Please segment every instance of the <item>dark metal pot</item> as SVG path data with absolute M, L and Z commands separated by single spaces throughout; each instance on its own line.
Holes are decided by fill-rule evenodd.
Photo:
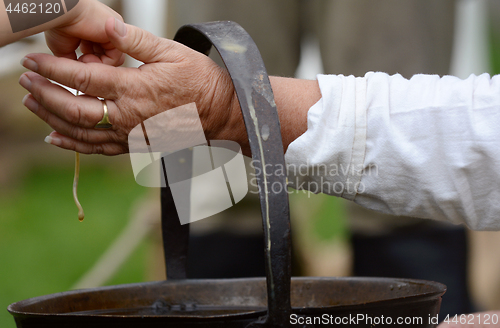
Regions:
M 290 229 L 288 198 L 286 190 L 286 176 L 277 174 L 284 171 L 273 168 L 285 167 L 279 122 L 268 77 L 257 48 L 246 32 L 234 22 L 216 22 L 183 26 L 174 39 L 207 55 L 213 43 L 219 52 L 232 78 L 245 121 L 254 163 L 259 169 L 258 181 L 265 239 L 271 241 L 265 245 L 266 263 L 266 278 L 211 280 L 186 280 L 186 265 L 189 225 L 180 225 L 169 187 L 162 189 L 162 226 L 167 274 L 167 281 L 124 285 L 73 291 L 33 298 L 12 304 L 8 309 L 14 317 L 18 328 L 136 327 L 284 327 L 288 326 L 313 327 L 329 324 L 341 327 L 379 327 L 390 326 L 419 327 L 434 327 L 445 286 L 440 283 L 416 280 L 380 278 L 291 278 Z M 282 184 L 281 192 L 277 193 L 267 186 Z M 269 136 L 261 138 L 263 128 Z
M 17 325 L 24 328 L 39 327 L 77 328 L 84 327 L 135 327 L 243 327 L 265 315 L 267 311 L 267 298 L 265 277 L 244 279 L 214 280 L 183 280 L 133 284 L 67 292 L 44 296 L 19 302 L 10 306 L 9 310 L 15 317 Z M 319 318 L 334 323 L 336 319 L 345 322 L 334 326 L 343 327 L 372 327 L 372 322 L 383 317 L 385 323 L 391 322 L 396 323 L 399 317 L 409 321 L 413 324 L 400 324 L 405 327 L 433 327 L 429 322 L 429 318 L 435 318 L 438 313 L 443 285 L 431 282 L 403 279 L 373 278 L 305 278 L 292 278 L 291 299 L 293 314 Z M 299 318 L 292 315 L 286 322 L 299 322 Z M 380 324 L 375 327 L 385 326 Z

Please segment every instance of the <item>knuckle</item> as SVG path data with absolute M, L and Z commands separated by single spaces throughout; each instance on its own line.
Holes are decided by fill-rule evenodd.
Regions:
M 48 111 L 46 110 L 40 110 L 37 113 L 37 114 L 40 118 L 41 119 L 45 122 L 50 125 L 53 124 L 53 120 L 52 117 Z M 40 109 L 40 105 L 39 106 L 38 104 L 39 108 Z
M 144 41 L 148 40 L 145 31 L 140 30 L 136 30 L 136 32 L 132 41 L 129 48 L 130 52 L 135 53 L 136 53 L 142 50 Z
M 122 138 L 121 134 L 120 132 L 110 131 L 109 131 L 107 135 L 108 140 L 111 142 L 116 143 L 121 142 Z
M 41 70 L 44 76 L 51 78 L 55 77 L 57 74 L 57 68 L 56 66 L 52 64 L 47 64 L 49 65 L 43 65 L 41 66 Z
M 93 145 L 93 153 L 96 154 L 104 154 L 104 147 L 100 144 L 96 144 L 98 145 Z
M 81 133 L 80 129 L 76 126 L 71 126 L 69 127 L 68 136 L 71 138 L 77 140 L 81 140 L 80 137 Z
M 76 130 L 76 139 L 81 141 L 84 142 L 88 142 L 89 138 L 89 135 L 87 130 L 86 129 L 78 128 Z
M 48 93 L 47 88 L 45 88 L 37 86 L 33 88 L 32 93 L 33 97 L 41 104 L 45 107 L 49 107 L 48 104 L 49 101 L 50 103 L 51 98 Z
M 160 49 L 164 48 L 163 40 L 161 38 L 154 36 L 153 35 L 150 39 L 151 43 L 151 49 L 150 47 L 151 55 L 155 54 L 154 59 L 156 62 L 158 59 L 157 53 Z
M 68 104 L 68 108 L 73 108 L 73 110 L 70 110 L 66 111 L 66 117 L 69 123 L 71 123 L 77 125 L 82 125 L 82 116 L 83 108 L 82 108 L 80 103 L 76 103 Z
M 148 58 L 153 62 L 158 60 L 156 55 L 159 50 L 163 48 L 162 39 L 155 36 L 148 31 L 140 30 L 136 30 L 134 37 L 130 45 L 130 49 L 131 53 L 135 54 L 139 54 Z
M 114 70 L 108 75 L 108 81 L 114 81 L 116 82 L 112 84 L 112 87 L 106 87 L 106 91 L 109 95 L 107 99 L 109 100 L 113 100 L 118 99 L 129 90 L 130 86 L 128 85 L 124 85 L 122 82 L 124 79 L 122 74 L 120 74 L 120 71 Z
M 73 125 L 71 125 L 67 130 L 67 135 L 71 138 L 80 142 L 82 142 L 86 143 L 90 141 L 90 136 L 89 131 L 88 129 Z
M 87 93 L 88 89 L 91 84 L 91 80 L 92 74 L 90 70 L 86 69 L 81 69 L 77 71 L 76 72 L 73 78 L 73 84 L 76 88 L 78 90 L 83 93 Z

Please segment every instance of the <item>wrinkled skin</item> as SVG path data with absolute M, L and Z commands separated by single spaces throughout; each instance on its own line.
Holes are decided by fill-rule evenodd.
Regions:
M 208 139 L 222 139 L 227 124 L 242 114 L 233 112 L 234 91 L 228 73 L 207 57 L 171 40 L 159 38 L 145 31 L 130 25 L 126 25 L 126 33 L 123 37 L 116 31 L 124 31 L 120 21 L 112 18 L 106 21 L 105 28 L 106 34 L 115 48 L 145 63 L 139 68 L 115 67 L 103 64 L 92 54 L 78 61 L 41 54 L 29 54 L 23 65 L 34 72 L 23 73 L 19 83 L 31 93 L 23 101 L 26 106 L 55 130 L 48 140 L 56 146 L 88 154 L 93 153 L 111 155 L 122 154 L 128 151 L 127 139 L 129 131 L 146 119 L 166 110 L 190 103 L 195 102 Z M 103 116 L 102 104 L 96 97 L 105 98 L 113 127 L 108 130 L 93 129 Z M 84 96 L 76 97 L 60 86 L 50 83 L 47 78 L 83 92 Z

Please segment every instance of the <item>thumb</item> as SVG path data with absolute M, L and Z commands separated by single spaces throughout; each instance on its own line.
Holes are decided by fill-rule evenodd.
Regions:
M 168 54 L 173 45 L 173 41 L 158 37 L 147 31 L 139 28 L 132 25 L 126 24 L 115 18 L 109 18 L 106 22 L 105 26 L 106 34 L 113 45 L 119 50 L 144 63 L 165 62 L 170 61 Z

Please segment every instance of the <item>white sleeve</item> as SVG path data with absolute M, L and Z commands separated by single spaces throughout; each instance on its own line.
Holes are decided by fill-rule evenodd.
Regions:
M 365 207 L 391 214 L 450 221 L 456 223 L 464 223 L 474 230 L 500 230 L 500 76 L 491 77 L 487 74 L 472 76 L 464 80 L 452 76 L 416 75 L 408 80 L 399 75 L 369 72 L 362 78 L 338 75 L 319 75 L 318 80 L 323 98 L 308 111 L 308 130 L 290 145 L 285 155 L 288 167 L 289 185 L 297 189 L 306 189 L 347 198 Z

